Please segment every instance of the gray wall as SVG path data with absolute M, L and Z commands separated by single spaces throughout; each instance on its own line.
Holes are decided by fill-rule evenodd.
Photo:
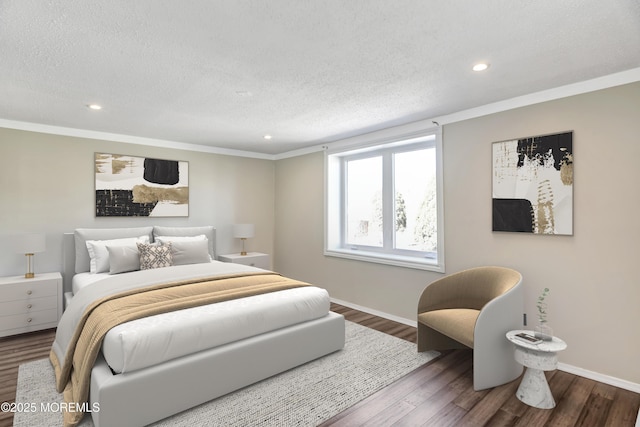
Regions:
M 255 223 L 256 237 L 247 241 L 247 250 L 273 253 L 274 205 L 274 161 L 171 149 L 0 128 L 0 268 L 0 276 L 23 274 L 25 270 L 24 255 L 15 254 L 8 246 L 4 237 L 21 232 L 42 232 L 47 234 L 47 251 L 35 255 L 35 272 L 60 271 L 61 265 L 62 234 L 81 227 L 127 227 L 147 225 L 168 225 L 179 226 L 212 225 L 216 227 L 218 253 L 240 252 L 241 242 L 232 236 L 232 224 L 239 222 Z M 188 218 L 95 218 L 94 177 L 94 152 L 101 152 L 189 161 L 190 205 Z
M 559 357 L 562 362 L 576 367 L 640 384 L 640 343 L 636 329 L 640 323 L 640 274 L 636 266 L 640 236 L 640 199 L 638 187 L 640 180 L 640 82 L 539 104 L 446 125 L 443 130 L 446 273 L 480 265 L 501 265 L 515 268 L 523 273 L 529 326 L 535 325 L 535 300 L 544 286 L 549 287 L 549 325 L 569 344 Z M 414 321 L 418 296 L 426 285 L 442 275 L 436 273 L 328 257 L 323 256 L 323 153 L 278 160 L 276 170 L 276 269 L 286 275 L 320 284 L 328 289 L 332 297 Z M 511 233 L 492 233 L 491 228 L 491 144 L 495 141 L 574 130 L 575 175 L 574 194 L 574 236 L 540 236 Z

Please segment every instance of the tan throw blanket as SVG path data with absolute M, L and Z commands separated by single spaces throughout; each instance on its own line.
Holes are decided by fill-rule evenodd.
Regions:
M 67 410 L 64 414 L 64 426 L 76 426 L 83 417 L 89 393 L 91 371 L 100 350 L 104 336 L 113 327 L 132 320 L 167 312 L 239 298 L 309 285 L 305 283 L 283 277 L 275 273 L 266 272 L 234 274 L 153 285 L 148 287 L 130 290 L 99 299 L 88 306 L 76 328 L 63 360 L 59 360 L 55 352 L 51 350 L 50 359 L 55 370 L 57 391 L 64 393 Z

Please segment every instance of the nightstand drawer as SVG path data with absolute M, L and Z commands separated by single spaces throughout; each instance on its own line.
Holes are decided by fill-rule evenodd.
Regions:
M 51 323 L 52 327 L 56 327 L 58 320 L 58 309 L 53 309 L 6 316 L 0 316 L 0 331 L 8 331 L 13 329 L 34 327 L 34 330 L 39 329 L 37 326 L 44 324 Z
M 253 257 L 249 256 L 245 258 L 237 258 L 232 262 L 239 264 L 247 265 L 265 269 L 269 269 L 269 261 L 268 257 L 264 256 L 257 256 Z
M 57 310 L 58 304 L 57 295 L 39 298 L 30 298 L 25 300 L 21 300 L 5 302 L 0 302 L 0 322 L 2 322 L 2 317 L 11 315 L 48 310 L 53 309 Z
M 2 286 L 0 294 L 0 302 L 22 300 L 52 296 L 57 296 L 58 290 L 58 283 L 54 280 L 49 280 L 45 281 L 39 281 L 32 283 L 24 283 L 6 284 Z

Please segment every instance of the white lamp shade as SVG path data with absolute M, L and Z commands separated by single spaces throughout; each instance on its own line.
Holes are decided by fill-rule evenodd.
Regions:
M 46 238 L 45 234 L 33 233 L 29 233 L 31 234 L 26 234 L 15 236 L 13 246 L 16 253 L 23 253 L 21 254 L 44 252 L 46 249 Z
M 235 224 L 233 229 L 233 233 L 235 238 L 252 238 L 254 235 L 254 224 Z

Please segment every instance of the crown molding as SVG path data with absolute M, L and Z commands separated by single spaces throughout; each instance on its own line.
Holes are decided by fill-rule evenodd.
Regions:
M 422 120 L 358 136 L 293 151 L 282 153 L 275 156 L 276 160 L 283 159 L 325 150 L 329 148 L 336 148 L 352 144 L 354 140 L 361 139 L 365 137 L 370 138 L 382 137 L 390 131 L 396 134 L 400 134 L 421 129 L 425 130 L 432 129 L 434 124 L 443 125 L 463 121 L 527 106 L 591 92 L 640 81 L 640 67 L 625 71 L 559 87 L 529 94 L 465 110 L 450 114 Z
M 450 114 L 437 117 L 429 120 L 428 122 L 435 121 L 442 125 L 449 124 L 518 108 L 587 93 L 610 88 L 640 81 L 640 67 L 625 71 L 558 87 L 521 96 Z
M 0 127 L 43 133 L 66 136 L 126 143 L 173 149 L 243 157 L 271 160 L 275 159 L 275 155 L 238 150 L 228 149 L 204 145 L 187 143 L 176 141 L 140 137 L 128 135 L 111 133 L 81 129 L 48 125 L 30 122 L 15 121 L 3 119 L 0 119 Z
M 0 127 L 59 135 L 151 146 L 199 152 L 269 160 L 279 160 L 323 151 L 329 148 L 338 148 L 344 145 L 350 145 L 359 140 L 374 138 L 381 138 L 390 133 L 396 135 L 409 132 L 413 132 L 419 129 L 432 129 L 435 122 L 441 126 L 540 103 L 582 94 L 640 81 L 640 67 L 633 69 L 555 88 L 525 95 L 449 114 L 422 120 L 345 139 L 316 145 L 274 155 L 262 153 L 230 149 L 176 141 L 147 138 L 127 135 L 25 122 L 0 119 Z

